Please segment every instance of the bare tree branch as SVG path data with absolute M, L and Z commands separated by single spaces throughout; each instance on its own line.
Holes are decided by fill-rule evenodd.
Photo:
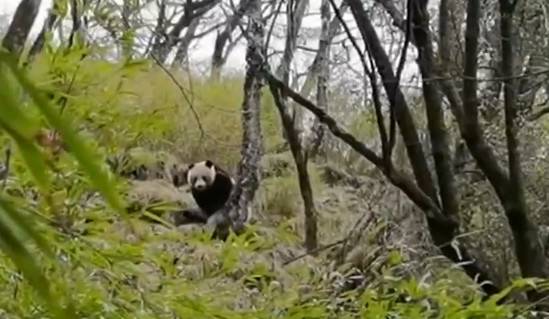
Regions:
M 299 1 L 287 0 L 287 28 L 285 45 L 283 55 L 275 74 L 284 80 L 284 82 L 289 83 L 289 72 L 290 64 L 285 61 L 292 61 L 295 51 L 298 35 L 305 12 L 309 2 L 308 0 L 301 0 Z
M 411 165 L 416 179 L 420 188 L 438 205 L 438 198 L 435 187 L 417 132 L 416 126 L 404 96 L 397 83 L 396 77 L 392 69 L 391 62 L 384 49 L 368 16 L 366 13 L 360 0 L 347 0 L 358 26 L 368 50 L 371 52 L 392 108 L 394 107 L 395 117 L 405 143 Z
M 165 62 L 170 52 L 180 39 L 179 40 L 180 35 L 184 28 L 190 26 L 193 21 L 201 17 L 218 4 L 221 0 L 204 0 L 197 2 L 187 1 L 184 7 L 184 12 L 173 26 L 169 32 L 163 32 L 165 35 L 162 41 L 158 41 L 153 45 L 152 52 L 160 61 Z
M 188 53 L 189 47 L 193 39 L 195 39 L 195 34 L 198 27 L 201 21 L 200 17 L 196 17 L 191 23 L 187 29 L 184 35 L 179 42 L 176 54 L 174 60 L 173 64 L 186 64 L 187 66 L 188 60 Z
M 225 61 L 224 58 L 223 51 L 228 40 L 234 30 L 237 26 L 240 20 L 247 12 L 250 8 L 250 2 L 253 0 L 241 0 L 238 4 L 236 10 L 232 16 L 228 18 L 225 28 L 222 32 L 218 34 L 214 46 L 214 50 L 212 58 L 211 76 L 215 79 L 218 79 L 220 75 L 221 69 Z

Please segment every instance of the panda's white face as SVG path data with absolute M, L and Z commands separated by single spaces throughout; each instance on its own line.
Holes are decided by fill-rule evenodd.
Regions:
M 215 180 L 216 172 L 215 168 L 212 162 L 206 161 L 199 162 L 190 165 L 187 174 L 187 180 L 192 189 L 200 191 L 207 189 Z

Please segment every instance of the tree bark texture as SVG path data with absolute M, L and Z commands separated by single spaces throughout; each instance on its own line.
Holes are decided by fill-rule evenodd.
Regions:
M 317 97 L 317 104 L 320 108 L 327 109 L 328 103 L 328 85 L 330 65 L 329 63 L 330 53 L 330 46 L 331 42 L 330 35 L 330 21 L 331 17 L 329 0 L 322 0 L 320 9 L 321 13 L 321 32 L 319 42 L 319 46 L 317 55 L 318 59 Z M 315 116 L 311 130 L 312 135 L 309 142 L 306 146 L 311 158 L 315 158 L 321 149 L 322 142 L 324 137 L 324 128 Z
M 2 46 L 16 56 L 19 57 L 23 50 L 24 46 L 37 15 L 41 4 L 41 0 L 21 0 L 21 1 L 16 10 L 7 32 L 2 41 Z
M 30 50 L 30 56 L 33 56 L 37 54 L 42 50 L 45 43 L 46 36 L 47 32 L 50 32 L 53 28 L 56 22 L 59 21 L 60 15 L 59 8 L 59 4 L 61 0 L 55 0 L 53 3 L 53 7 L 49 10 L 48 16 L 39 34 L 35 40 Z
M 500 19 L 502 63 L 502 74 L 505 78 L 504 85 L 505 129 L 507 142 L 509 175 L 510 180 L 507 186 L 507 196 L 501 199 L 514 236 L 517 257 L 523 277 L 533 277 L 546 278 L 549 272 L 546 268 L 546 261 L 544 253 L 544 249 L 539 237 L 537 228 L 528 217 L 528 208 L 526 202 L 521 163 L 521 157 L 517 135 L 518 128 L 516 124 L 517 116 L 517 81 L 514 77 L 515 63 L 515 52 L 513 44 L 513 15 L 516 1 L 500 0 Z M 544 295 L 530 294 L 531 298 L 538 300 Z
M 242 122 L 243 132 L 241 154 L 241 158 L 238 168 L 236 184 L 224 210 L 226 216 L 230 222 L 218 224 L 214 233 L 214 237 L 225 238 L 228 234 L 228 226 L 232 225 L 233 230 L 238 233 L 244 229 L 244 222 L 248 220 L 252 202 L 259 185 L 259 169 L 262 145 L 262 137 L 260 121 L 260 114 L 262 79 L 261 70 L 265 60 L 264 37 L 264 22 L 261 15 L 261 0 L 251 0 L 248 5 L 249 25 L 248 45 L 246 55 L 247 67 L 244 85 L 244 100 L 242 106 Z
M 408 156 L 412 166 L 417 183 L 421 190 L 411 191 L 413 188 L 406 179 L 399 173 L 385 172 L 393 184 L 402 189 L 421 208 L 427 213 L 427 219 L 430 232 L 435 244 L 440 247 L 443 254 L 456 263 L 462 263 L 464 269 L 471 278 L 481 277 L 481 281 L 489 280 L 490 276 L 468 253 L 463 246 L 458 243 L 460 255 L 449 245 L 458 233 L 459 225 L 457 221 L 458 205 L 449 149 L 449 140 L 444 122 L 439 89 L 431 80 L 434 73 L 434 61 L 431 44 L 431 36 L 428 30 L 427 18 L 425 9 L 427 3 L 414 1 L 412 7 L 418 15 L 413 16 L 415 26 L 412 40 L 420 51 L 420 69 L 424 78 L 424 83 L 429 82 L 423 89 L 425 97 L 435 165 L 441 198 L 441 204 L 439 204 L 436 188 L 427 165 L 427 160 L 421 148 L 416 128 L 405 100 L 392 69 L 391 63 L 379 40 L 370 20 L 360 1 L 347 0 L 350 6 L 367 48 L 373 57 L 378 71 L 380 75 L 391 105 L 395 111 L 395 118 L 407 147 Z M 489 284 L 482 287 L 485 292 L 489 294 L 496 293 L 499 289 L 493 285 Z M 423 196 L 429 196 L 431 205 L 426 205 L 425 199 L 415 200 Z M 440 213 L 434 216 L 429 214 L 432 210 L 434 205 Z M 464 259 L 473 263 L 463 264 Z M 416 194 L 420 191 L 423 195 Z
M 415 1 L 410 15 L 413 22 L 413 34 L 416 41 L 419 54 L 418 64 L 422 77 L 422 86 L 429 132 L 431 141 L 431 149 L 435 164 L 436 174 L 438 178 L 438 184 L 441 197 L 442 207 L 444 213 L 457 219 L 458 216 L 459 206 L 451 156 L 449 135 L 445 123 L 445 119 L 442 104 L 442 97 L 437 82 L 430 80 L 435 77 L 434 64 L 434 57 L 432 44 L 433 40 L 429 31 L 429 17 L 427 9 L 427 1 L 421 0 L 409 0 L 407 1 Z

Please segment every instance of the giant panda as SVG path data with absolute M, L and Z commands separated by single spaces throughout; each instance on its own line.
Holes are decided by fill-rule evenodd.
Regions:
M 234 179 L 224 170 L 209 160 L 193 163 L 188 166 L 186 173 L 186 180 L 190 188 L 193 197 L 199 209 L 187 209 L 181 213 L 182 220 L 176 221 L 176 224 L 191 223 L 215 223 L 210 218 L 223 208 L 230 196 L 235 183 Z M 181 183 L 174 179 L 174 184 Z

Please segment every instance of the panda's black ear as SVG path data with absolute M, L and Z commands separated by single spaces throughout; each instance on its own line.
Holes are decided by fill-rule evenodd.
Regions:
M 181 181 L 180 180 L 179 176 L 176 174 L 174 174 L 172 178 L 172 184 L 177 187 L 179 186 Z
M 189 170 L 193 168 L 195 164 L 193 163 L 191 164 L 189 164 L 187 168 L 187 170 Z
M 208 168 L 211 168 L 213 166 L 213 162 L 209 160 L 207 160 L 206 159 L 205 164 Z

